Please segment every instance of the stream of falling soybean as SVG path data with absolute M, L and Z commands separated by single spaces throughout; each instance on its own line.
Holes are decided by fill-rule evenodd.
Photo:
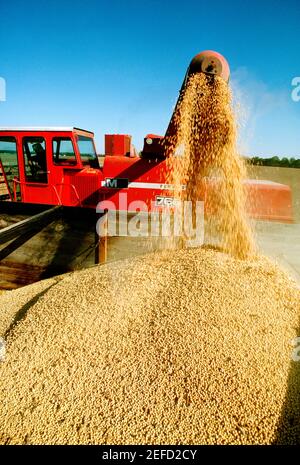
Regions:
M 175 196 L 181 200 L 189 200 L 193 203 L 202 198 L 204 199 L 206 216 L 206 228 L 213 234 L 217 234 L 219 238 L 219 247 L 226 252 L 240 259 L 250 258 L 255 252 L 255 243 L 253 233 L 246 214 L 246 196 L 243 182 L 246 177 L 246 166 L 237 149 L 237 127 L 235 114 L 233 109 L 231 89 L 221 77 L 198 73 L 189 77 L 186 87 L 179 100 L 174 117 L 174 133 L 165 140 L 166 147 L 168 172 L 167 182 L 174 185 Z M 185 190 L 181 189 L 182 184 L 186 186 Z

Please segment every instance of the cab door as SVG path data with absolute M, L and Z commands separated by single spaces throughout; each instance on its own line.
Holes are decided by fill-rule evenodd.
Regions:
M 38 134 L 34 134 L 22 135 L 21 139 L 19 142 L 20 150 L 22 153 L 22 164 L 20 176 L 21 181 L 20 183 L 22 196 L 22 200 L 27 203 L 48 204 L 58 204 L 59 202 L 55 189 L 49 178 L 50 172 L 48 168 L 49 164 L 50 141 L 46 137 L 44 134 Z

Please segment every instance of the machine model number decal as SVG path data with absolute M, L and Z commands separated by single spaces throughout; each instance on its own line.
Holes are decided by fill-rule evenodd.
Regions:
M 176 202 L 174 198 L 172 197 L 160 196 L 156 196 L 155 201 L 155 206 L 167 207 L 171 207 L 175 205 Z
M 143 189 L 154 190 L 152 189 L 161 190 L 174 190 L 174 185 L 170 184 L 157 183 L 149 182 L 142 182 L 130 181 L 126 178 L 105 178 L 105 180 L 101 181 L 101 186 L 106 188 L 121 189 L 131 188 L 132 189 Z M 180 190 L 185 190 L 186 186 L 182 185 Z M 163 197 L 163 199 L 171 199 L 171 197 Z M 168 202 L 168 200 L 165 201 Z
M 105 178 L 105 187 L 108 188 L 120 189 L 128 187 L 129 181 L 127 178 Z

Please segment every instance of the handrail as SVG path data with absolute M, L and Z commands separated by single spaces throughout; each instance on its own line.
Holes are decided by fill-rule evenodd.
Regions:
M 68 185 L 73 188 L 74 191 L 77 199 L 79 203 L 80 206 L 82 206 L 82 202 L 81 201 L 78 193 L 76 187 L 72 184 L 58 183 L 55 185 L 60 185 L 64 186 Z
M 16 177 L 14 177 L 13 182 L 13 191 L 14 199 L 15 203 L 17 201 L 16 192 L 16 184 L 21 184 L 21 180 L 20 182 Z
M 21 181 L 15 178 L 13 179 L 14 187 L 14 201 L 17 201 L 16 190 L 16 184 L 22 185 L 31 184 L 35 185 L 37 184 L 35 183 L 33 183 Z M 59 206 L 60 205 L 62 205 L 62 202 L 54 185 L 52 184 L 48 184 L 36 183 L 39 184 L 40 184 L 45 187 L 48 186 L 46 187 L 50 186 L 54 191 L 57 197 Z
M 49 186 L 53 189 L 55 193 L 58 200 L 58 204 L 62 206 L 62 202 L 61 197 L 60 197 L 56 188 L 56 186 L 60 186 L 61 185 L 64 187 L 68 185 L 72 188 L 74 192 L 80 206 L 82 207 L 82 203 L 76 188 L 73 184 L 57 183 L 55 185 L 50 183 L 46 184 L 39 183 L 44 187 Z M 36 183 L 21 181 L 14 177 L 13 182 L 13 186 L 14 201 L 17 201 L 16 188 L 16 184 L 23 185 L 31 184 L 36 185 Z
M 62 204 L 61 198 L 60 198 L 56 188 L 54 185 L 50 184 L 53 188 L 58 199 L 59 205 L 63 205 Z

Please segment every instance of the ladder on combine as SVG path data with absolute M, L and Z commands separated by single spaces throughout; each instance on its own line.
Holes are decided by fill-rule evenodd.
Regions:
M 3 166 L 1 159 L 0 160 L 0 201 L 12 201 L 12 195 L 10 191 L 8 182 Z

